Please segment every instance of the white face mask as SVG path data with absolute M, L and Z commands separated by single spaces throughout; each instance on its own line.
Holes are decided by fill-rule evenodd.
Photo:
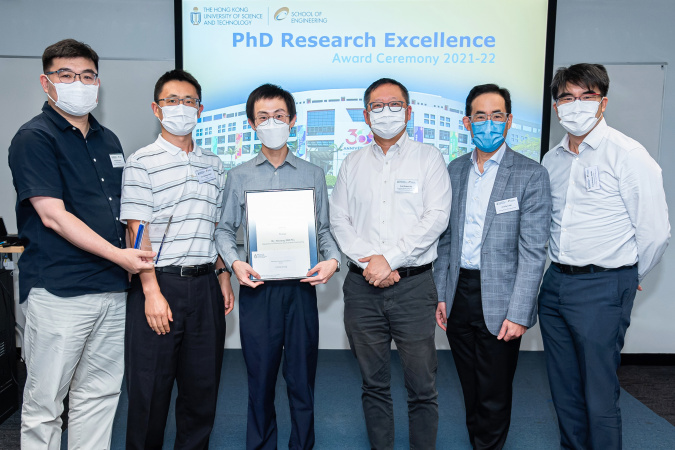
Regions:
M 160 107 L 158 106 L 162 112 L 163 119 L 161 119 L 161 123 L 165 130 L 174 135 L 179 136 L 184 136 L 190 134 L 197 124 L 197 117 L 198 109 L 180 104 L 180 105 Z
M 80 80 L 69 84 L 63 83 L 54 84 L 47 76 L 48 81 L 55 87 L 58 99 L 55 101 L 52 97 L 47 94 L 50 99 L 54 102 L 56 107 L 69 114 L 75 116 L 82 116 L 86 115 L 90 112 L 97 106 L 98 88 L 98 84 L 90 85 L 84 85 Z
M 265 122 L 261 123 L 256 130 L 257 136 L 264 146 L 272 150 L 278 150 L 285 146 L 290 135 L 290 128 L 289 124 L 283 123 L 277 123 L 274 119 L 270 118 Z
M 577 99 L 573 102 L 564 104 L 557 107 L 559 117 L 561 126 L 571 134 L 575 136 L 581 136 L 589 132 L 595 126 L 599 119 L 596 115 L 599 108 L 599 103 L 594 101 L 581 101 Z
M 374 134 L 384 139 L 391 139 L 399 133 L 405 128 L 406 124 L 405 115 L 406 117 L 406 109 L 404 108 L 397 112 L 391 112 L 387 106 L 380 113 L 369 112 L 370 122 L 371 122 L 370 127 Z

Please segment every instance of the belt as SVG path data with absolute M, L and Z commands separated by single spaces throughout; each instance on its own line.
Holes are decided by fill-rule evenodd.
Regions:
M 172 266 L 156 267 L 154 271 L 161 273 L 176 274 L 182 277 L 196 277 L 208 274 L 209 273 L 214 273 L 215 268 L 215 264 L 201 264 L 203 265 L 181 266 Z
M 550 263 L 558 268 L 559 268 L 562 273 L 567 274 L 584 274 L 604 272 L 620 270 L 629 268 L 633 268 L 637 266 L 637 264 L 629 266 L 623 266 L 615 268 L 606 268 L 591 264 L 584 266 L 575 266 L 562 264 L 555 262 Z
M 424 273 L 432 268 L 432 263 L 420 266 L 406 267 L 402 267 L 397 269 L 400 277 L 403 278 L 411 276 L 415 276 Z M 359 266 L 355 264 L 350 261 L 348 261 L 347 265 L 350 272 L 356 273 L 363 276 L 363 270 Z
M 461 266 L 459 272 L 460 276 L 464 276 L 470 278 L 476 278 L 480 279 L 480 270 L 478 269 L 469 269 L 461 268 Z

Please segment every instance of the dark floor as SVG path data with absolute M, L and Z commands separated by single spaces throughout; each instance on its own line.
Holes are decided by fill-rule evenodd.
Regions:
M 665 366 L 631 365 L 624 365 L 619 370 L 618 374 L 622 387 L 629 393 L 658 415 L 665 419 L 671 424 L 675 426 L 675 365 Z M 20 412 L 19 410 L 0 425 L 0 450 L 13 449 L 19 449 Z M 25 365 L 18 363 L 18 377 L 22 389 L 25 382 Z
M 675 365 L 665 366 L 624 365 L 619 368 L 618 374 L 622 388 L 628 392 L 658 415 L 675 425 Z

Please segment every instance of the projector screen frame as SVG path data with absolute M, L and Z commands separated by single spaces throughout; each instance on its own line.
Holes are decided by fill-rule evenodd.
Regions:
M 542 91 L 541 137 L 540 154 L 540 162 L 549 149 L 550 127 L 552 104 L 550 87 L 553 75 L 557 5 L 558 0 L 547 0 L 547 16 L 546 37 L 544 63 L 544 73 Z M 183 51 L 183 0 L 174 0 L 175 47 L 175 67 L 178 69 L 184 69 Z

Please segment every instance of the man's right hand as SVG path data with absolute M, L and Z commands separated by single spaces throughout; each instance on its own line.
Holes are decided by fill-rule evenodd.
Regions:
M 145 313 L 148 324 L 158 335 L 164 335 L 170 331 L 169 322 L 174 320 L 173 319 L 172 313 L 167 301 L 161 293 L 159 291 L 151 293 L 145 293 Z
M 261 281 L 254 281 L 250 279 L 251 274 L 255 278 L 260 279 L 261 277 L 248 263 L 238 260 L 233 263 L 232 268 L 240 284 L 253 288 L 265 283 Z
M 447 324 L 446 303 L 442 301 L 438 303 L 436 313 L 436 321 L 438 325 L 443 331 L 447 331 Z
M 128 272 L 132 274 L 136 274 L 145 269 L 154 269 L 154 258 L 157 254 L 152 251 L 141 250 L 130 248 L 125 249 L 117 249 L 114 262 L 123 268 Z
M 378 287 L 381 288 L 386 288 L 391 286 L 398 282 L 401 278 L 397 270 L 395 270 L 391 272 L 391 273 L 385 280 L 380 283 Z

